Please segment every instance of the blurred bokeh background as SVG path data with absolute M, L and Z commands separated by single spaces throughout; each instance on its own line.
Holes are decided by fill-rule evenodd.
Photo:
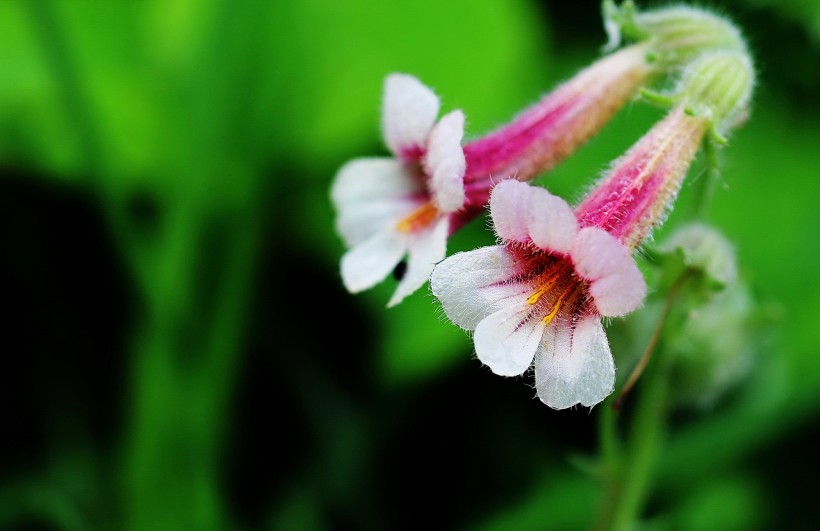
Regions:
M 445 321 L 430 294 L 420 291 L 396 309 L 384 310 L 394 280 L 358 297 L 345 294 L 337 271 L 343 245 L 335 234 L 328 190 L 337 167 L 352 157 L 385 154 L 378 127 L 383 77 L 394 71 L 414 73 L 442 97 L 444 109 L 464 108 L 469 137 L 484 133 L 599 56 L 604 39 L 597 2 L 454 0 L 249 1 L 217 0 L 6 0 L 0 3 L 0 235 L 2 370 L 0 374 L 0 528 L 58 530 L 113 529 L 480 529 L 584 529 L 590 524 L 602 494 L 593 469 L 600 409 L 555 412 L 536 400 L 528 379 L 501 379 L 478 364 L 468 336 Z M 820 149 L 820 3 L 810 0 L 730 0 L 710 2 L 745 29 L 761 74 L 751 118 L 722 151 L 722 175 L 706 217 L 735 244 L 741 276 L 749 287 L 756 316 L 740 351 L 713 349 L 716 356 L 747 356 L 750 369 L 742 381 L 707 404 L 675 409 L 666 426 L 644 510 L 646 529 L 811 529 L 820 516 L 813 491 L 820 469 L 820 292 L 814 275 L 820 269 L 818 187 Z M 541 182 L 570 200 L 664 113 L 639 100 L 629 105 L 598 137 Z M 658 240 L 695 210 L 691 193 L 705 172 L 702 161 L 695 168 Z M 494 241 L 480 219 L 451 240 L 452 252 Z M 613 346 L 628 343 L 626 324 L 613 324 Z M 616 361 L 634 356 L 626 346 L 615 350 Z M 618 421 L 629 424 L 629 405 Z

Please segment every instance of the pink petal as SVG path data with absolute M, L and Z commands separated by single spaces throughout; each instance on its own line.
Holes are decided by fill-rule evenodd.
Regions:
M 537 316 L 530 319 L 531 306 L 525 302 L 508 306 L 490 315 L 481 321 L 476 328 L 474 338 L 476 352 L 480 361 L 489 366 L 493 373 L 504 376 L 514 376 L 522 374 L 529 368 L 546 327 Z
M 430 134 L 424 163 L 425 169 L 430 178 L 430 185 L 432 196 L 437 207 L 441 212 L 448 213 L 458 210 L 463 206 L 465 197 L 463 179 L 466 166 L 466 161 L 461 145 L 464 128 L 464 114 L 460 111 L 456 110 L 444 116 L 433 128 Z
M 546 404 L 555 409 L 564 409 L 579 404 L 590 407 L 600 402 L 611 393 L 614 387 L 615 368 L 606 336 L 599 318 L 595 316 L 586 316 L 572 330 L 567 326 L 553 326 L 545 336 L 535 358 L 535 377 L 538 396 Z
M 495 232 L 498 236 L 506 241 L 526 242 L 528 238 L 528 218 L 527 213 L 530 201 L 530 187 L 526 184 L 513 179 L 509 179 L 501 182 L 493 187 L 490 199 L 490 211 Z
M 578 229 L 577 220 L 570 206 L 562 199 L 550 193 L 545 188 L 530 186 L 530 198 L 527 210 L 527 226 L 531 241 L 540 248 L 564 254 L 569 252 L 575 239 Z
M 614 317 L 626 314 L 640 306 L 646 294 L 646 286 L 642 275 L 638 269 L 627 248 L 621 244 L 611 235 L 598 227 L 588 227 L 580 230 L 572 249 L 571 254 L 577 273 L 590 282 L 590 292 L 601 315 Z
M 422 149 L 426 146 L 428 137 L 439 112 L 439 99 L 432 91 L 413 76 L 402 74 L 391 74 L 386 78 L 382 123 L 384 136 L 388 147 L 393 153 L 401 158 L 404 154 Z

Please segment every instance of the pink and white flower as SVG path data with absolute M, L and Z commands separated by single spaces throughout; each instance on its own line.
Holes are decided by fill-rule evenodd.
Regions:
M 465 197 L 463 182 L 466 163 L 461 145 L 464 123 L 463 112 L 456 110 L 435 121 L 439 111 L 439 100 L 433 92 L 412 76 L 393 73 L 386 80 L 383 125 L 385 140 L 395 158 L 373 158 L 355 159 L 341 168 L 330 193 L 338 211 L 337 228 L 350 249 L 342 258 L 342 278 L 346 288 L 354 294 L 375 285 L 391 272 L 407 253 L 409 258 L 407 271 L 388 305 L 393 306 L 424 284 L 436 263 L 445 257 L 450 225 L 449 215 L 462 207 Z
M 594 226 L 580 227 L 573 211 L 565 201 L 542 189 L 516 181 L 507 181 L 497 185 L 492 192 L 490 207 L 494 227 L 503 244 L 456 254 L 435 267 L 431 280 L 432 290 L 453 323 L 467 330 L 475 330 L 474 338 L 477 357 L 496 374 L 510 376 L 523 374 L 535 362 L 536 387 L 541 401 L 560 410 L 576 404 L 591 406 L 603 400 L 614 388 L 615 367 L 600 318 L 622 316 L 637 308 L 642 303 L 646 290 L 643 278 L 627 248 L 606 231 Z
M 593 135 L 630 98 L 653 71 L 647 59 L 648 47 L 637 45 L 616 52 L 598 61 L 546 96 L 507 125 L 462 147 L 464 116 L 460 110 L 450 112 L 437 122 L 440 101 L 431 90 L 410 75 L 392 74 L 386 79 L 383 121 L 384 140 L 395 158 L 371 158 L 355 159 L 344 165 L 336 176 L 331 195 L 338 213 L 337 228 L 349 249 L 342 259 L 342 279 L 348 291 L 356 293 L 372 287 L 386 277 L 404 257 L 408 255 L 408 269 L 387 306 L 393 306 L 424 284 L 436 263 L 445 258 L 448 235 L 484 211 L 492 188 L 499 181 L 511 178 L 527 181 L 552 168 Z
M 644 280 L 630 255 L 663 219 L 673 203 L 688 168 L 709 128 L 721 126 L 747 103 L 748 95 L 731 84 L 727 93 L 722 73 L 738 80 L 749 67 L 747 62 L 732 56 L 717 55 L 691 72 L 689 82 L 694 89 L 684 91 L 680 104 L 621 157 L 574 211 L 561 199 L 540 188 L 515 181 L 502 182 L 493 189 L 490 201 L 491 220 L 503 244 L 454 255 L 438 265 L 431 276 L 431 287 L 451 322 L 467 330 L 473 330 L 477 357 L 495 373 L 504 376 L 522 375 L 534 363 L 537 394 L 543 402 L 558 410 L 578 404 L 593 406 L 612 392 L 616 370 L 600 318 L 626 315 L 641 305 L 646 292 Z M 711 75 L 703 82 L 703 72 Z

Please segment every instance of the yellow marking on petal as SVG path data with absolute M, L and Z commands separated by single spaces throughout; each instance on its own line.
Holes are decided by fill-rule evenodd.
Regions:
M 397 223 L 396 227 L 399 231 L 407 233 L 418 229 L 427 225 L 437 217 L 438 211 L 432 202 L 427 202 Z
M 535 305 L 540 299 L 542 295 L 554 287 L 563 270 L 560 266 L 539 289 L 535 292 L 526 300 L 529 305 Z
M 561 293 L 550 311 L 541 321 L 548 326 L 560 310 L 563 304 L 575 294 L 580 285 L 579 283 L 570 283 L 570 285 Z

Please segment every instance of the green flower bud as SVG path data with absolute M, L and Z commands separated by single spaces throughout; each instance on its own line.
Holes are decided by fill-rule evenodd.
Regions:
M 722 288 L 734 282 L 737 276 L 735 256 L 733 247 L 727 239 L 715 229 L 699 223 L 694 223 L 679 229 L 666 239 L 659 247 L 661 254 L 672 255 L 681 261 L 684 267 L 700 271 L 710 287 Z
M 743 53 L 719 51 L 705 53 L 693 62 L 684 70 L 677 88 L 673 93 L 672 98 L 684 103 L 689 113 L 709 116 L 716 131 L 720 136 L 737 123 L 738 119 L 748 113 L 748 106 L 754 84 L 754 70 L 748 55 Z
M 626 1 L 620 7 L 616 6 L 613 0 L 604 0 L 602 7 L 605 28 L 609 39 L 607 49 L 613 49 L 620 45 L 622 39 L 633 41 L 648 41 L 657 61 L 665 66 L 685 63 L 705 51 L 718 49 L 746 53 L 746 44 L 739 30 L 729 21 L 707 10 L 686 6 L 673 6 L 641 12 L 637 10 L 632 1 Z
M 753 365 L 757 335 L 753 325 L 753 300 L 746 286 L 741 283 L 734 283 L 722 292 L 715 295 L 704 304 L 691 307 L 681 325 L 668 333 L 665 344 L 666 352 L 675 359 L 671 376 L 673 394 L 679 404 L 706 407 L 712 407 L 722 395 L 733 388 L 747 376 Z

